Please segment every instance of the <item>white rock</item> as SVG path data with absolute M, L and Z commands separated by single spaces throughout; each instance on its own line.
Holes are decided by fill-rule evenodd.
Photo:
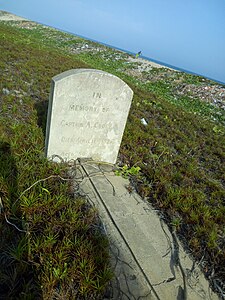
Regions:
M 147 120 L 146 122 L 145 118 L 142 118 L 141 121 L 142 124 L 146 126 L 148 125 Z
M 7 88 L 3 88 L 2 90 L 3 94 L 8 95 L 10 94 L 10 92 Z

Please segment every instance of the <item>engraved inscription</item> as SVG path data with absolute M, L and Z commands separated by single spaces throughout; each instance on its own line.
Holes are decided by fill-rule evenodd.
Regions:
M 109 144 L 107 145 L 113 144 L 113 141 L 109 139 L 100 139 L 92 138 L 90 139 L 78 137 L 66 137 L 62 136 L 61 138 L 61 142 L 64 143 L 71 143 L 84 144 L 90 144 L 88 145 L 95 144 L 100 145 Z
M 77 153 L 71 152 L 62 152 L 59 154 L 60 157 L 64 157 L 65 159 L 66 160 L 70 160 L 75 158 L 73 157 L 77 157 Z M 79 158 L 83 157 L 87 157 L 85 152 L 84 151 L 80 151 L 79 154 Z
M 69 106 L 69 110 L 71 111 L 75 111 L 82 112 L 82 111 L 87 112 L 99 112 L 99 108 L 94 106 L 89 106 L 74 104 L 70 104 Z
M 118 130 L 119 126 L 118 124 L 111 122 L 101 123 L 103 122 L 89 122 L 91 121 L 84 122 L 86 121 L 82 122 L 70 121 L 62 120 L 60 123 L 61 126 L 64 127 L 82 128 L 97 129 Z
M 102 112 L 108 112 L 109 110 L 109 108 L 103 107 L 102 108 Z
M 93 98 L 101 98 L 101 93 L 99 92 L 93 92 Z
M 54 77 L 49 102 L 48 120 L 46 128 L 46 154 L 49 158 L 53 155 L 58 155 L 67 160 L 84 157 L 91 158 L 97 161 L 103 161 L 111 163 L 115 163 L 116 161 L 132 98 L 133 92 L 121 79 L 113 75 L 100 70 L 86 69 L 79 69 L 75 70 L 69 70 Z
M 109 108 L 107 107 L 101 107 L 85 105 L 71 104 L 69 106 L 69 111 L 86 112 L 91 112 L 95 113 L 104 112 L 109 112 Z

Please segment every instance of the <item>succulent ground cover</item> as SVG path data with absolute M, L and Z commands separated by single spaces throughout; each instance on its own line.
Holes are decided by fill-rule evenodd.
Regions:
M 179 72 L 164 68 L 155 68 L 143 69 L 140 63 L 132 61 L 129 55 L 96 43 L 31 22 L 9 22 L 1 27 L 1 36 L 4 40 L 3 58 L 0 62 L 3 73 L 3 82 L 0 90 L 2 94 L 0 128 L 4 134 L 2 140 L 8 143 L 13 152 L 19 139 L 28 145 L 23 155 L 29 156 L 29 145 L 35 144 L 38 160 L 43 150 L 43 133 L 46 121 L 46 113 L 50 81 L 52 76 L 68 69 L 82 67 L 95 68 L 113 73 L 128 83 L 135 93 L 122 143 L 118 160 L 119 165 L 127 166 L 121 170 L 131 178 L 132 183 L 140 194 L 158 208 L 170 226 L 174 228 L 188 250 L 199 262 L 205 274 L 211 281 L 212 286 L 221 296 L 224 289 L 223 282 L 225 278 L 225 128 L 224 94 L 225 87 L 202 77 Z M 34 168 L 31 173 L 34 178 L 30 181 L 25 178 L 21 191 L 40 178 L 38 168 Z M 47 197 L 52 186 L 39 186 L 40 193 Z M 47 174 L 62 174 L 63 170 L 54 167 L 58 171 L 46 171 Z M 29 122 L 36 125 L 25 130 L 23 135 L 21 129 L 28 126 Z M 19 212 L 23 216 L 23 208 L 18 205 Z M 17 131 L 15 143 L 9 136 L 14 136 Z M 23 156 L 13 154 L 14 160 Z M 67 265 L 63 265 L 61 273 L 63 273 Z M 21 163 L 28 167 L 29 163 Z M 37 133 L 32 135 L 32 130 Z M 104 278 L 108 279 L 107 273 Z
M 44 136 L 41 125 L 45 123 L 46 104 L 48 99 L 49 85 L 52 76 L 56 74 L 71 68 L 86 67 L 86 65 L 67 56 L 63 56 L 35 42 L 28 43 L 26 36 L 13 29 L 0 25 L 0 66 L 1 70 L 0 97 L 0 241 L 0 299 L 101 299 L 107 285 L 112 277 L 109 263 L 108 242 L 106 237 L 100 231 L 101 227 L 96 210 L 88 205 L 84 198 L 74 196 L 72 187 L 73 183 L 67 172 L 68 166 L 63 163 L 59 165 L 48 161 L 44 156 Z

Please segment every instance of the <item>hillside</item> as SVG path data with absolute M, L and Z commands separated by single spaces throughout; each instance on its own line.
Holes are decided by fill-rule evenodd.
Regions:
M 78 202 L 78 207 L 66 209 L 69 204 L 67 197 L 71 188 L 61 178 L 67 178 L 66 166 L 50 165 L 43 156 L 46 117 L 51 78 L 55 75 L 72 68 L 96 68 L 115 74 L 125 81 L 134 90 L 134 97 L 118 159 L 119 172 L 130 177 L 131 189 L 135 188 L 141 196 L 151 202 L 171 227 L 175 228 L 187 251 L 191 252 L 216 291 L 222 296 L 224 289 L 223 283 L 225 278 L 225 233 L 224 229 L 225 195 L 225 87 L 199 76 L 190 75 L 147 62 L 141 59 L 137 60 L 130 55 L 29 21 L 0 22 L 0 66 L 1 70 L 0 111 L 1 158 L 0 195 L 2 199 L 5 215 L 1 214 L 2 237 L 9 236 L 1 240 L 1 251 L 5 266 L 14 261 L 15 265 L 9 272 L 27 272 L 24 261 L 29 262 L 34 280 L 29 283 L 26 278 L 20 288 L 29 289 L 27 285 L 46 280 L 42 274 L 58 270 L 59 274 L 44 287 L 45 296 L 52 292 L 59 283 L 63 282 L 60 292 L 65 292 L 69 284 L 65 279 L 66 272 L 73 278 L 74 270 L 67 271 L 67 264 L 50 266 L 42 262 L 44 256 L 51 257 L 53 249 L 58 249 L 61 236 L 55 236 L 44 220 L 49 220 L 58 226 L 58 216 L 62 211 L 66 213 L 61 229 L 66 235 L 69 229 L 65 225 L 65 220 L 70 219 L 69 228 L 73 228 L 75 221 L 71 215 L 78 215 L 79 220 L 85 220 L 86 226 L 76 229 L 80 234 L 80 250 L 86 242 L 96 251 L 84 251 L 84 258 L 91 261 L 85 264 L 101 263 L 101 268 L 95 265 L 95 270 L 104 269 L 108 271 L 103 274 L 93 273 L 93 283 L 85 282 L 86 275 L 81 266 L 75 266 L 83 276 L 79 277 L 74 285 L 82 286 L 78 293 L 86 297 L 94 292 L 102 292 L 111 276 L 108 266 L 106 240 L 99 244 L 99 232 L 94 239 L 90 238 L 93 234 L 91 222 L 98 222 L 96 214 L 81 198 Z M 20 233 L 12 226 L 6 226 L 5 216 L 24 230 L 28 227 L 32 237 Z M 9 280 L 10 275 L 1 271 L 0 276 L 5 284 L 14 286 L 13 293 L 18 291 L 17 283 Z M 5 251 L 11 242 L 10 236 L 14 237 L 14 250 L 9 257 L 4 257 Z M 50 178 L 37 184 L 29 198 L 24 191 L 42 178 Z M 64 200 L 56 207 L 55 216 L 49 208 L 49 203 L 58 203 L 62 196 Z M 46 231 L 45 241 L 40 240 L 39 226 Z M 137 174 L 131 170 L 134 165 L 142 170 Z M 28 243 L 32 243 L 32 255 L 29 251 Z M 98 251 L 102 251 L 102 260 L 99 261 Z M 46 248 L 40 249 L 40 243 L 46 243 Z M 37 281 L 34 274 L 40 274 Z M 6 178 L 10 178 L 11 183 L 7 183 Z M 39 285 L 34 292 L 41 290 Z

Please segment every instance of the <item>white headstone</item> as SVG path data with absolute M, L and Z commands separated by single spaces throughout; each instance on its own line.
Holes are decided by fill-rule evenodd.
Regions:
M 56 155 L 62 158 L 66 161 L 79 158 L 92 158 L 93 160 L 107 162 L 115 164 L 116 161 L 130 107 L 133 95 L 133 92 L 127 84 L 117 77 L 106 72 L 92 69 L 77 69 L 64 72 L 54 77 L 53 76 L 50 96 L 46 132 L 46 154 L 50 159 Z

